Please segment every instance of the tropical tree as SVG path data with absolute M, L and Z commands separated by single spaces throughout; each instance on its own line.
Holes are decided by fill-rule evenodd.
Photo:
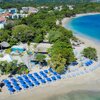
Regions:
M 72 46 L 65 42 L 57 42 L 49 49 L 49 53 L 51 57 L 51 65 L 53 66 L 50 66 L 54 68 L 52 69 L 54 69 L 60 73 L 62 73 L 63 70 L 64 72 L 64 66 L 67 64 L 72 63 L 70 62 L 75 61 L 75 59 L 72 48 L 70 47 Z M 61 71 L 60 69 L 61 67 Z
M 18 41 L 25 42 L 29 41 L 33 39 L 34 35 L 32 28 L 29 27 L 29 26 L 22 24 L 23 25 L 18 25 L 14 27 L 13 27 L 12 31 L 12 35 L 16 38 L 17 38 Z M 27 38 L 27 39 L 26 40 L 26 38 Z
M 97 58 L 97 53 L 96 49 L 91 47 L 89 47 L 85 48 L 82 52 L 83 56 L 93 60 L 96 60 Z
M 40 53 L 36 54 L 36 60 L 40 62 L 40 64 L 45 60 L 46 56 Z

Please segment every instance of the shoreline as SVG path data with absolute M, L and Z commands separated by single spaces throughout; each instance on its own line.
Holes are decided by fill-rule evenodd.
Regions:
M 99 41 L 96 41 L 96 40 L 89 37 L 83 34 L 79 34 L 81 33 L 77 34 L 73 34 L 83 42 L 85 43 L 86 47 L 90 46 L 96 48 L 99 60 L 100 60 L 100 48 Z M 76 16 L 74 17 L 67 18 L 69 17 L 67 17 L 62 20 L 62 26 L 65 27 L 65 26 L 68 22 L 74 18 L 80 17 L 83 16 L 91 15 L 100 14 L 100 13 L 87 13 L 83 14 L 76 14 Z M 67 29 L 67 28 L 66 27 L 66 29 Z
M 83 16 L 91 15 L 100 14 L 100 13 L 96 12 L 94 13 L 88 13 L 78 14 L 77 13 L 75 17 L 66 17 L 62 19 L 62 25 L 64 28 L 65 24 L 66 24 L 71 20 L 74 18 L 80 17 Z
M 32 99 L 37 100 L 51 100 L 50 98 L 54 96 L 56 96 L 72 92 L 73 91 L 77 91 L 75 90 L 80 91 L 80 90 L 91 91 L 99 91 L 100 93 L 100 87 L 99 89 L 100 85 L 100 65 L 99 68 L 98 68 L 92 72 L 90 72 L 86 74 L 71 78 L 62 79 L 55 82 L 50 83 L 36 87 L 34 87 L 31 89 L 24 90 L 17 93 L 17 92 L 12 95 L 9 94 L 7 90 L 7 89 L 4 88 L 5 91 L 1 92 L 0 95 L 0 100 L 34 100 Z M 80 35 L 76 35 L 80 40 L 84 42 L 86 46 L 91 46 L 96 48 L 98 53 L 99 59 L 100 57 L 100 46 L 93 41 L 94 40 L 89 39 L 86 37 L 82 38 L 84 37 Z M 66 17 L 64 20 L 65 25 L 69 20 L 71 20 L 71 18 L 67 18 L 67 22 L 66 21 Z

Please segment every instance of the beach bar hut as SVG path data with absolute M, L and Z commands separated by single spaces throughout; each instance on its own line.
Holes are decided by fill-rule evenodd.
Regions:
M 0 43 L 1 49 L 5 49 L 9 47 L 11 45 L 7 42 L 4 41 Z

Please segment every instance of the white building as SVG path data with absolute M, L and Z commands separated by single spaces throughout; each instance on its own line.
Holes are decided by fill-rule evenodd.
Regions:
M 66 6 L 70 9 L 68 10 L 73 10 L 73 8 L 74 10 L 73 5 L 68 5 Z
M 33 7 L 22 7 L 22 11 L 30 14 L 33 13 L 33 14 L 38 12 L 38 9 L 37 9 Z
M 22 14 L 16 13 L 14 14 L 13 14 L 9 17 L 12 19 L 16 19 L 23 18 L 28 16 L 28 14 Z
M 8 8 L 8 12 L 12 14 L 18 13 L 16 12 L 18 11 L 17 8 L 10 8 L 9 10 Z
M 6 18 L 2 17 L 0 17 L 0 29 L 3 29 L 5 24 L 6 24 Z

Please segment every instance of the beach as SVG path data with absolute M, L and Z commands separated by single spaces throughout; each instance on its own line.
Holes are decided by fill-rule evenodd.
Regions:
M 49 84 L 38 86 L 40 87 L 35 87 L 31 89 L 24 90 L 20 92 L 12 94 L 11 96 L 8 92 L 9 91 L 5 91 L 1 94 L 0 95 L 0 100 L 34 100 L 32 99 L 39 100 L 48 100 L 48 99 L 53 97 L 59 95 L 67 93 L 74 91 L 82 90 L 93 91 L 100 91 L 100 76 L 99 78 L 100 74 L 99 75 L 100 71 L 100 68 L 98 69 L 93 72 L 80 76 L 68 79 L 63 79 Z
M 53 100 L 49 98 L 51 98 L 55 96 L 61 95 L 75 91 L 79 91 L 83 90 L 90 91 L 100 91 L 100 67 L 98 68 L 92 72 L 79 76 L 71 78 L 62 79 L 51 83 L 40 85 L 42 86 L 35 87 L 31 89 L 23 90 L 17 93 L 12 94 L 12 95 L 8 93 L 7 89 L 3 88 L 4 91 L 0 94 L 0 100 Z M 87 47 L 89 46 L 94 47 L 97 49 L 98 56 L 99 58 L 99 62 L 100 60 L 100 45 L 97 44 L 100 44 L 91 39 L 85 36 L 80 35 L 76 35 L 80 40 L 84 42 Z M 67 22 L 71 20 L 71 18 L 64 18 L 62 22 L 63 26 L 62 24 L 63 27 Z M 79 15 L 82 16 L 82 15 L 83 14 Z

